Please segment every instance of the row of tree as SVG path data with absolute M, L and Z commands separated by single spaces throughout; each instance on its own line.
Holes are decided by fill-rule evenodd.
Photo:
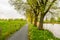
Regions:
M 39 24 L 38 29 L 41 30 L 43 29 L 43 24 L 44 18 L 46 15 L 47 13 L 56 14 L 54 13 L 53 12 L 52 10 L 58 9 L 56 6 L 58 0 L 26 0 L 26 2 L 25 2 L 21 0 L 11 0 L 9 1 L 12 6 L 13 4 L 15 8 L 19 13 L 20 10 L 24 10 L 25 11 L 25 15 L 28 21 L 29 19 L 32 24 L 34 21 L 34 25 L 37 26 L 38 17 L 40 21 L 39 20 Z

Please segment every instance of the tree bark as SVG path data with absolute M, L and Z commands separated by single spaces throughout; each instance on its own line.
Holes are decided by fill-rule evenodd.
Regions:
M 30 22 L 31 20 L 31 25 L 33 22 L 33 18 L 32 16 Z
M 38 15 L 35 15 L 34 25 L 37 26 Z
M 41 13 L 40 20 L 38 28 L 39 30 L 43 30 L 43 25 L 44 15 L 42 14 Z

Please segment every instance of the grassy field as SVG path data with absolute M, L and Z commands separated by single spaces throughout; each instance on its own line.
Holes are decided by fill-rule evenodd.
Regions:
M 29 26 L 29 33 L 28 31 L 29 40 L 60 40 L 60 39 L 59 39 L 55 37 L 54 36 L 52 33 L 47 30 L 38 30 L 37 27 L 36 27 L 31 24 Z
M 9 20 L 5 20 L 1 19 L 3 20 L 0 19 L 0 40 L 4 40 L 10 36 L 12 34 L 17 31 L 23 26 L 26 24 L 26 21 L 22 19 L 18 19 L 14 20 L 10 19 Z

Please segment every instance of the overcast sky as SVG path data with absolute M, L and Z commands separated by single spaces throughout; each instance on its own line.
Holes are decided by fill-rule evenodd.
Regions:
M 0 18 L 24 18 L 24 16 L 16 12 L 18 11 L 14 10 L 14 8 L 7 2 L 10 0 L 0 0 Z
M 0 18 L 24 18 L 24 16 L 16 12 L 18 11 L 14 10 L 14 8 L 7 2 L 10 0 L 0 0 Z M 22 0 L 25 1 L 27 0 Z M 59 3 L 60 5 L 60 2 L 58 2 Z M 58 6 L 60 6 L 59 4 Z M 21 13 L 23 13 L 22 11 Z

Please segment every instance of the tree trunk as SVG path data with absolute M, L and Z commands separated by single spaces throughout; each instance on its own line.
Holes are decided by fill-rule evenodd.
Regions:
M 40 16 L 40 20 L 38 29 L 41 30 L 43 30 L 43 23 L 44 17 L 42 13 Z
M 31 20 L 31 25 L 33 23 L 33 19 L 32 16 L 30 22 Z
M 38 15 L 35 15 L 34 25 L 37 26 Z

